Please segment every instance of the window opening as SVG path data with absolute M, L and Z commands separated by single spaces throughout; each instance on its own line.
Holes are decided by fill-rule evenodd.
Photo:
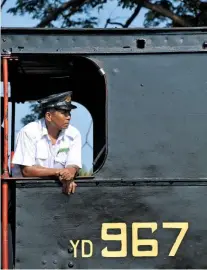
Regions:
M 99 66 L 91 60 L 85 57 L 62 55 L 30 55 L 22 55 L 18 57 L 18 61 L 11 61 L 9 69 L 11 88 L 11 94 L 10 101 L 16 103 L 15 132 L 15 136 L 20 129 L 20 120 L 26 116 L 29 121 L 35 120 L 27 115 L 29 114 L 22 108 L 23 104 L 28 108 L 29 104 L 34 105 L 35 101 L 48 95 L 73 90 L 73 102 L 78 108 L 72 112 L 71 124 L 78 128 L 82 136 L 82 159 L 83 169 L 79 175 L 88 176 L 98 171 L 102 166 L 105 160 L 106 152 L 106 95 L 105 74 Z M 21 106 L 23 113 L 21 119 L 17 120 Z M 77 117 L 78 121 L 74 121 L 76 114 L 80 114 L 80 110 L 85 111 Z M 86 121 L 88 126 L 85 130 L 81 132 L 82 126 L 86 126 Z

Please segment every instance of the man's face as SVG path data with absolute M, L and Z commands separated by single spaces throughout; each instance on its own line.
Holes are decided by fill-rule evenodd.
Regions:
M 54 110 L 56 111 L 47 112 L 46 114 L 46 118 L 49 123 L 53 126 L 57 128 L 59 130 L 66 129 L 68 127 L 71 117 L 71 111 L 65 110 Z

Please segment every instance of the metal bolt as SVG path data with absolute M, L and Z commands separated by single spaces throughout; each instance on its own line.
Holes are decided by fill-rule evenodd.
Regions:
M 2 41 L 5 42 L 6 42 L 6 39 L 3 38 Z
M 68 249 L 68 253 L 73 253 L 73 247 L 69 246 Z
M 57 260 L 55 260 L 54 259 L 53 264 L 57 264 Z
M 46 260 L 42 260 L 42 264 L 44 265 L 48 262 Z
M 11 54 L 11 51 L 7 49 L 3 49 L 3 52 L 7 54 Z
M 203 44 L 203 49 L 207 49 L 207 41 L 204 41 Z
M 18 228 L 19 227 L 23 226 L 22 225 L 22 224 L 19 220 L 17 223 Z
M 70 268 L 72 268 L 74 265 L 72 261 L 69 261 L 68 266 Z
M 114 68 L 113 71 L 113 73 L 118 73 L 119 71 L 119 69 L 118 68 Z
M 18 49 L 21 51 L 25 50 L 24 49 L 24 47 L 22 46 L 18 46 Z

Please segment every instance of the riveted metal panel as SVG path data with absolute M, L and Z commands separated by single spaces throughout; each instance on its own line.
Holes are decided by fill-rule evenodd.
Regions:
M 95 176 L 107 179 L 116 177 L 125 179 L 138 178 L 142 179 L 147 177 L 179 180 L 183 178 L 194 178 L 198 179 L 207 177 L 207 168 L 206 164 L 207 156 L 206 134 L 207 110 L 206 102 L 207 98 L 207 79 L 206 72 L 207 54 L 196 49 L 195 53 L 189 52 L 173 54 L 169 49 L 167 53 L 143 54 L 131 55 L 127 53 L 117 56 L 115 51 L 110 55 L 86 55 L 100 62 L 105 73 L 107 85 L 107 119 L 101 121 L 106 121 L 107 133 L 107 156 L 104 165 Z M 160 43 L 165 33 L 175 39 L 181 34 L 189 40 L 200 34 L 204 41 L 206 36 L 205 30 L 201 31 L 197 30 L 169 31 L 117 31 L 103 31 L 99 39 L 111 36 L 123 38 L 130 36 L 134 38 L 137 33 L 153 35 Z M 25 33 L 31 37 L 37 34 L 50 38 L 57 34 L 60 38 L 68 36 L 67 41 L 75 35 L 81 38 L 80 32 L 72 31 L 25 31 L 14 33 L 8 30 L 7 34 L 23 41 Z M 97 35 L 97 31 L 83 31 L 82 34 L 92 41 Z M 34 47 L 34 53 L 39 52 Z M 104 51 L 107 52 L 107 46 Z
M 207 195 L 207 187 L 190 187 L 152 186 L 134 187 L 129 185 L 123 186 L 116 184 L 111 185 L 106 182 L 99 186 L 95 186 L 91 184 L 81 184 L 73 196 L 62 195 L 60 187 L 51 186 L 42 188 L 41 184 L 37 185 L 32 184 L 24 187 L 17 185 L 16 211 L 16 269 L 37 269 L 41 268 L 52 269 L 66 269 L 70 268 L 85 269 L 128 268 L 132 269 L 155 268 L 169 269 L 178 268 L 207 268 L 206 258 L 207 254 L 207 226 L 207 217 L 205 208 Z M 133 222 L 156 222 L 158 227 L 153 233 L 146 228 L 139 232 L 139 238 L 154 239 L 158 240 L 158 256 L 149 258 L 137 257 L 132 256 L 132 226 Z M 127 223 L 127 257 L 111 258 L 103 257 L 101 252 L 106 246 L 109 250 L 120 250 L 120 241 L 106 241 L 101 239 L 101 233 L 102 223 Z M 179 230 L 161 228 L 164 222 L 188 222 L 189 227 L 174 257 L 170 257 L 169 253 L 177 237 Z M 74 252 L 68 240 L 90 240 L 93 244 L 92 256 L 84 259 L 81 254 L 81 244 L 78 245 L 77 258 L 74 258 Z M 120 231 L 111 230 L 112 234 L 120 233 Z M 86 243 L 86 255 L 90 251 Z M 145 247 L 145 250 L 150 250 L 150 247 Z
M 207 176 L 206 163 L 206 120 L 207 115 L 206 102 L 207 89 L 206 64 L 207 60 L 206 47 L 206 28 L 202 29 L 148 30 L 106 31 L 61 31 L 36 29 L 32 30 L 16 30 L 2 29 L 2 54 L 27 54 L 62 53 L 87 55 L 101 63 L 107 80 L 107 156 L 102 168 L 95 174 L 94 184 L 89 181 L 84 185 L 79 183 L 79 187 L 75 195 L 69 197 L 61 194 L 60 187 L 50 186 L 45 181 L 28 184 L 17 185 L 16 210 L 16 268 L 79 268 L 206 268 L 207 243 L 205 238 L 207 218 L 205 209 L 207 192 L 206 185 Z M 148 231 L 141 232 L 142 237 L 158 239 L 159 244 L 159 255 L 153 258 L 133 258 L 132 253 L 132 231 L 131 226 L 133 222 L 157 222 L 159 228 L 152 234 Z M 101 226 L 103 222 L 126 222 L 128 243 L 127 248 L 127 258 L 103 258 L 101 251 L 106 245 L 111 249 L 120 249 L 120 244 L 101 240 Z M 168 256 L 170 250 L 178 233 L 162 229 L 162 222 L 179 222 L 177 221 L 189 222 L 189 229 L 175 257 Z M 91 240 L 95 247 L 91 258 L 80 258 L 81 251 L 79 245 L 77 258 L 73 258 L 73 252 L 67 243 L 71 240 Z M 137 46 L 138 39 L 145 40 L 145 45 L 142 49 Z M 172 182 L 181 185 L 185 182 L 185 186 L 171 186 Z
M 58 54 L 62 53 L 89 54 L 109 54 L 114 53 L 118 54 L 133 53 L 139 54 L 140 53 L 187 52 L 191 52 L 196 51 L 205 52 L 204 42 L 207 42 L 207 28 L 183 29 L 179 29 L 165 30 L 161 29 L 151 30 L 140 29 L 124 30 L 104 30 L 100 29 L 84 31 L 85 30 L 61 30 L 25 29 L 16 29 L 2 28 L 2 54 L 11 53 L 15 54 L 36 53 L 52 53 Z

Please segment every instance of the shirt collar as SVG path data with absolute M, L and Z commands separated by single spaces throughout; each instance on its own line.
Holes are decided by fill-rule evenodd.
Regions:
M 45 121 L 45 120 L 43 117 L 41 120 L 41 133 L 42 137 L 49 134 L 48 133 L 46 126 Z

